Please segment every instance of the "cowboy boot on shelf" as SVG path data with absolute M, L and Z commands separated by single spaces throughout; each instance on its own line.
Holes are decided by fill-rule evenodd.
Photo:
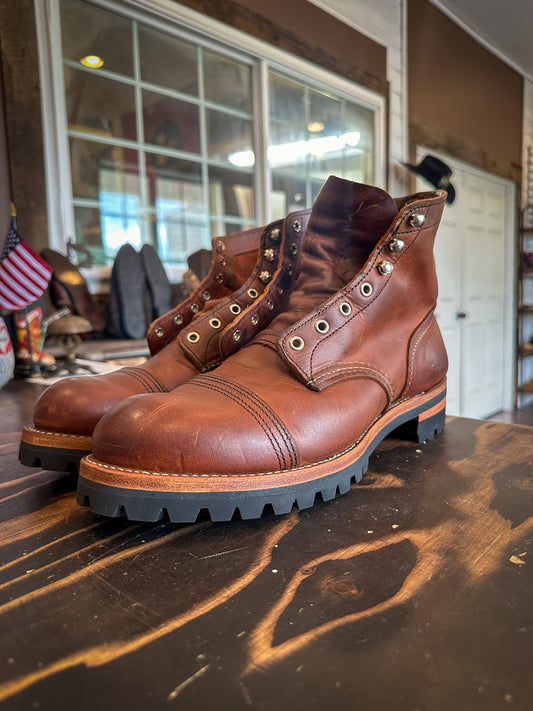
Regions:
M 43 311 L 39 305 L 32 308 L 14 312 L 14 320 L 16 340 L 15 365 L 15 375 L 19 377 L 30 377 L 53 372 L 57 369 L 55 358 L 50 354 L 42 350 L 44 338 L 43 333 Z
M 284 305 L 299 268 L 301 243 L 310 214 L 309 210 L 295 213 L 264 228 L 258 228 L 213 240 L 213 260 L 210 272 L 191 296 L 175 308 L 152 323 L 147 335 L 152 357 L 138 367 L 126 367 L 112 373 L 83 379 L 68 379 L 54 385 L 45 391 L 36 404 L 33 424 L 23 429 L 20 448 L 20 459 L 23 464 L 62 471 L 77 470 L 81 458 L 91 450 L 91 435 L 99 419 L 114 405 L 123 399 L 141 393 L 166 393 L 197 375 L 215 367 L 221 362 L 220 341 L 225 342 L 225 352 L 229 354 L 244 344 L 265 327 Z M 232 323 L 232 332 L 228 338 L 225 329 Z
M 302 247 L 301 269 L 285 310 L 244 348 L 226 360 L 212 373 L 200 375 L 170 393 L 133 397 L 115 407 L 99 423 L 93 435 L 92 453 L 81 461 L 77 500 L 99 514 L 149 521 L 157 520 L 167 512 L 171 521 L 195 521 L 201 510 L 207 510 L 213 520 L 230 520 L 237 510 L 243 519 L 259 517 L 269 504 L 277 514 L 313 505 L 317 495 L 325 501 L 349 490 L 352 481 L 360 481 L 374 447 L 390 432 L 409 422 L 419 440 L 431 438 L 444 427 L 447 355 L 434 315 L 438 287 L 432 246 L 447 194 L 443 191 L 424 192 L 396 201 L 383 191 L 330 176 L 315 202 Z M 233 325 L 224 336 L 230 339 Z

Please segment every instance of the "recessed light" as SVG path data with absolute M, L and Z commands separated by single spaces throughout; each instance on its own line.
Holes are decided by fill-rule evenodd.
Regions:
M 88 55 L 80 59 L 80 63 L 88 68 L 97 69 L 102 67 L 105 61 L 101 57 L 94 55 Z
M 317 121 L 315 121 L 308 124 L 307 128 L 309 132 L 316 133 L 323 131 L 325 127 L 324 123 Z

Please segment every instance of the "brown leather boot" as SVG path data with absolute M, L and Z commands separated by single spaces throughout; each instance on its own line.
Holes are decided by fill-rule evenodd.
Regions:
M 81 458 L 91 450 L 91 435 L 98 421 L 110 408 L 125 398 L 142 393 L 167 393 L 202 372 L 209 371 L 221 362 L 221 340 L 226 354 L 234 352 L 264 328 L 283 307 L 298 274 L 301 256 L 301 243 L 310 214 L 308 210 L 294 213 L 265 227 L 217 238 L 213 242 L 213 260 L 210 272 L 191 296 L 151 325 L 147 336 L 152 356 L 146 363 L 136 367 L 126 367 L 113 373 L 87 378 L 69 378 L 52 386 L 45 391 L 36 404 L 33 424 L 23 429 L 20 448 L 20 459 L 23 464 L 62 471 L 77 470 Z M 225 335 L 228 324 L 232 324 L 231 334 Z
M 238 508 L 241 518 L 259 517 L 267 504 L 277 513 L 288 513 L 295 503 L 300 509 L 311 506 L 317 496 L 325 500 L 348 491 L 352 481 L 360 481 L 374 447 L 390 432 L 409 422 L 420 440 L 430 438 L 444 427 L 447 356 L 434 313 L 437 295 L 437 281 L 432 246 L 446 198 L 445 191 L 421 193 L 395 202 L 385 191 L 332 177 L 327 181 L 315 203 L 303 245 L 302 268 L 286 309 L 267 328 L 214 372 L 200 375 L 168 395 L 146 395 L 126 400 L 101 420 L 93 435 L 93 454 L 82 460 L 77 500 L 98 513 L 114 516 L 124 513 L 134 520 L 157 520 L 167 511 L 171 521 L 194 521 L 203 508 L 216 520 L 230 520 Z

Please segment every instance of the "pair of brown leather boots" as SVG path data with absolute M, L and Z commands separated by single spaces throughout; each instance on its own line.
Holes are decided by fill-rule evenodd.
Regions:
M 203 509 L 215 520 L 260 517 L 266 505 L 278 514 L 313 505 L 317 496 L 325 501 L 348 491 L 352 482 L 361 480 L 371 452 L 386 435 L 406 423 L 421 442 L 444 428 L 447 356 L 434 313 L 438 288 L 432 247 L 447 195 L 442 191 L 427 192 L 396 200 L 380 189 L 330 176 L 310 210 L 298 212 L 263 228 L 214 239 L 212 270 L 189 299 L 151 324 L 148 336 L 152 356 L 145 364 L 102 376 L 70 379 L 48 388 L 36 405 L 33 425 L 23 429 L 20 458 L 26 465 L 65 470 L 79 467 L 78 502 L 101 514 L 154 522 L 167 513 L 172 522 L 194 521 Z

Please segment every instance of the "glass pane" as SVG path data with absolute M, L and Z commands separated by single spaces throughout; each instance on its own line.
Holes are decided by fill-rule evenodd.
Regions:
M 290 173 L 282 171 L 273 171 L 272 176 L 271 207 L 272 219 L 279 219 L 284 217 L 287 213 L 307 207 L 306 192 L 306 181 L 302 178 L 291 176 Z
M 162 259 L 168 262 L 184 265 L 189 254 L 208 245 L 207 208 L 205 204 L 200 165 L 186 161 L 150 153 L 147 154 L 146 169 L 149 202 L 154 209 L 151 222 L 153 243 Z M 164 164 L 160 162 L 161 157 L 165 159 Z
M 109 190 L 113 179 L 112 187 L 113 191 L 122 193 L 127 192 L 139 196 L 138 165 L 138 158 L 137 151 L 81 139 L 70 139 L 71 170 L 73 191 L 74 198 L 100 199 L 102 190 Z
M 146 27 L 139 26 L 139 44 L 141 80 L 158 85 L 165 88 L 193 95 L 198 95 L 197 58 L 197 51 L 194 46 L 168 35 Z
M 276 74 L 270 72 L 269 79 L 270 101 L 270 113 L 271 119 L 285 122 L 300 128 L 304 128 L 306 124 L 305 107 L 305 94 L 303 85 Z
M 212 219 L 211 230 L 213 235 L 222 235 L 225 230 L 231 232 L 246 229 L 255 224 L 255 200 L 252 175 L 210 167 L 209 174 L 209 195 L 211 216 L 219 219 Z M 238 220 L 234 221 L 222 219 L 234 215 Z
M 94 74 L 65 67 L 65 82 L 68 124 L 70 130 L 77 130 L 99 135 L 136 140 L 135 100 L 133 87 L 123 83 Z
M 205 51 L 203 56 L 204 60 L 204 75 L 205 95 L 207 100 L 251 113 L 251 67 L 206 51 Z
M 328 95 L 314 91 L 309 91 L 309 112 L 307 128 L 311 134 L 320 135 L 339 135 L 342 131 L 341 101 L 333 98 Z
M 228 161 L 240 167 L 248 167 L 253 166 L 254 160 L 252 134 L 252 124 L 250 120 L 237 117 L 213 110 L 207 110 L 208 153 L 209 157 L 217 160 Z
M 74 207 L 76 237 L 76 241 L 88 247 L 92 254 L 96 264 L 111 264 L 118 250 L 122 244 L 128 242 L 138 250 L 142 243 L 142 222 L 139 212 L 139 205 L 138 198 L 131 196 L 123 196 L 124 200 L 113 203 L 103 201 L 100 207 Z
M 152 92 L 142 91 L 144 131 L 146 142 L 163 148 L 198 153 L 200 152 L 199 109 L 196 105 Z
M 129 76 L 133 76 L 132 29 L 130 20 L 76 0 L 61 0 L 60 7 L 62 32 L 63 54 L 64 58 L 78 62 L 83 58 L 92 55 L 100 58 L 103 62 L 103 69 Z

